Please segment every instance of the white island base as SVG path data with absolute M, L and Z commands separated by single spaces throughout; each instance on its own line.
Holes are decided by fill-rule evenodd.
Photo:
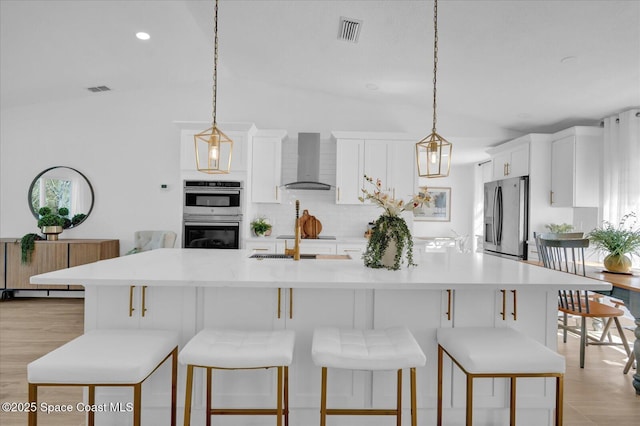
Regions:
M 311 360 L 311 341 L 314 328 L 320 326 L 375 328 L 404 325 L 412 331 L 427 356 L 427 366 L 417 370 L 419 425 L 436 425 L 436 329 L 440 327 L 513 327 L 556 349 L 557 321 L 556 293 L 559 288 L 610 289 L 609 284 L 482 254 L 426 253 L 416 260 L 419 266 L 399 271 L 373 270 L 362 267 L 362 260 L 248 260 L 249 251 L 163 249 L 105 261 L 32 277 L 32 283 L 59 281 L 85 285 L 85 328 L 163 328 L 180 331 L 182 346 L 203 327 L 296 330 L 296 343 L 293 363 L 290 369 L 290 425 L 319 425 L 320 370 Z M 395 403 L 395 372 L 376 372 L 329 370 L 328 406 L 335 408 L 393 407 Z M 275 402 L 275 374 L 269 370 L 214 372 L 214 406 L 241 407 L 272 407 Z M 518 425 L 553 425 L 555 386 L 553 379 L 519 379 L 517 393 Z M 477 379 L 474 385 L 474 425 L 507 425 L 509 417 L 508 381 L 504 379 Z M 145 385 L 143 392 L 143 425 L 169 425 L 169 396 L 166 385 L 170 369 L 162 367 Z M 465 376 L 446 359 L 444 389 L 445 425 L 464 425 Z M 390 425 L 394 420 L 386 416 L 335 416 L 330 419 L 330 425 Z M 272 416 L 214 416 L 215 425 L 272 425 L 275 421 Z M 200 374 L 195 381 L 193 425 L 204 425 L 204 376 Z M 97 425 L 131 425 L 130 413 L 98 413 Z M 96 402 L 130 401 L 130 392 L 115 388 L 100 391 Z M 179 372 L 178 425 L 182 425 L 185 373 L 182 365 Z M 409 379 L 405 377 L 403 424 L 409 424 Z

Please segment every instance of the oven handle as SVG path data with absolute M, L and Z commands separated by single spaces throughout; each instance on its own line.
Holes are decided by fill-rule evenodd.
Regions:
M 222 190 L 210 188 L 211 189 L 201 189 L 195 190 L 189 189 L 185 189 L 185 194 L 210 194 L 233 195 L 237 195 L 241 194 L 241 190 Z
M 184 225 L 187 226 L 219 226 L 217 225 L 224 226 L 231 226 L 238 227 L 240 226 L 239 222 L 235 221 L 225 222 L 218 221 L 216 222 L 185 222 Z

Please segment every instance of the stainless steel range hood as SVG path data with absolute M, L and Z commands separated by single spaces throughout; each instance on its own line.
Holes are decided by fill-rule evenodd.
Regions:
M 320 133 L 298 133 L 298 150 L 297 173 L 297 181 L 286 184 L 285 188 L 289 189 L 314 190 L 328 190 L 332 187 L 327 184 L 319 182 L 320 166 Z

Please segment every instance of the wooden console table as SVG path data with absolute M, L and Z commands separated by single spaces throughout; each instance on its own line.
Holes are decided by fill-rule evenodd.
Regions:
M 101 239 L 62 239 L 55 241 L 36 241 L 30 264 L 21 264 L 21 247 L 19 238 L 2 238 L 0 242 L 0 257 L 2 261 L 0 265 L 0 287 L 3 299 L 13 296 L 14 291 L 33 290 L 85 290 L 82 285 L 36 285 L 28 283 L 31 276 L 56 270 L 72 267 L 119 256 L 119 240 Z

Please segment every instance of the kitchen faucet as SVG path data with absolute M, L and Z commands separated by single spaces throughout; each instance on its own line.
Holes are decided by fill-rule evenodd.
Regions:
M 286 247 L 286 239 L 285 242 L 285 255 L 290 256 L 288 255 L 293 255 L 293 260 L 300 260 L 300 246 L 301 232 L 299 222 L 299 208 L 300 204 L 299 200 L 296 200 L 296 214 L 294 234 L 295 241 L 293 250 Z

